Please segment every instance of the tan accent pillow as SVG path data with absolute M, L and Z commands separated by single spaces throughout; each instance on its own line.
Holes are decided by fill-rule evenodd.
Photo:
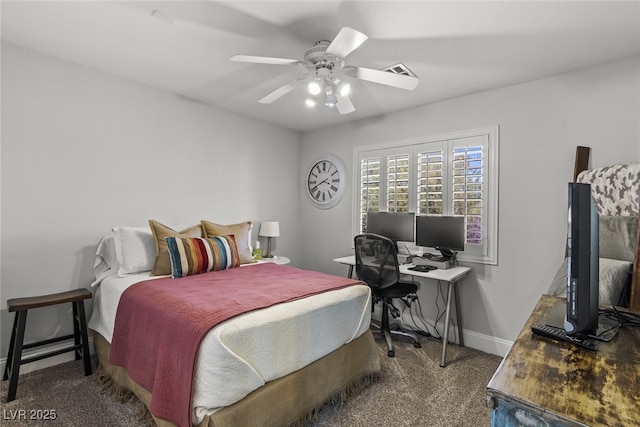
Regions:
M 170 237 L 188 238 L 195 237 L 199 238 L 203 237 L 202 229 L 200 225 L 195 225 L 187 228 L 181 231 L 177 231 L 154 220 L 149 220 L 149 224 L 155 240 L 156 252 L 157 253 L 153 268 L 150 275 L 153 276 L 170 275 L 172 273 L 171 268 L 171 262 L 167 244 L 165 238 Z
M 241 264 L 247 264 L 256 262 L 252 257 L 251 248 L 249 244 L 250 238 L 250 232 L 252 225 L 252 221 L 247 221 L 240 223 L 228 225 L 222 225 L 203 220 L 202 219 L 201 224 L 206 238 L 210 238 L 218 236 L 234 235 L 235 237 Z

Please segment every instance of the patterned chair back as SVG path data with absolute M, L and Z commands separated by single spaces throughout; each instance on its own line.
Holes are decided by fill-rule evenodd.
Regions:
M 638 216 L 640 209 L 640 161 L 628 164 L 622 164 L 587 170 L 580 173 L 577 178 L 577 182 L 591 184 L 593 195 L 599 215 L 616 216 Z

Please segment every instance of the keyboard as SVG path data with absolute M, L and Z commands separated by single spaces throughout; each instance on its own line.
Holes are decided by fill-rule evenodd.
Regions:
M 425 265 L 416 265 L 412 267 L 407 268 L 410 270 L 420 272 L 428 272 L 432 270 L 437 269 L 435 266 Z
M 593 351 L 597 351 L 597 344 L 593 341 L 587 338 L 576 336 L 568 335 L 564 329 L 544 324 L 537 324 L 532 327 L 532 333 L 549 338 L 568 342 L 573 344 Z

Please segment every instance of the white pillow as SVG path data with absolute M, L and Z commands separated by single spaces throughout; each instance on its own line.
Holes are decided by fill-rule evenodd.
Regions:
M 115 238 L 114 237 L 116 257 L 119 265 L 118 271 L 118 275 L 122 277 L 131 274 L 143 272 L 152 270 L 156 255 L 156 249 L 155 242 L 150 226 L 138 227 L 119 226 L 114 228 Z
M 117 273 L 118 265 L 115 248 L 115 233 L 111 232 L 110 234 L 104 236 L 99 242 L 96 251 L 93 268 L 95 279 L 91 286 L 94 287 L 100 284 L 104 278 L 112 274 Z
M 115 233 L 111 232 L 110 234 L 104 236 L 99 242 L 96 251 L 96 258 L 94 264 L 94 271 L 99 272 L 105 271 L 109 269 L 117 270 L 118 266 L 115 249 Z

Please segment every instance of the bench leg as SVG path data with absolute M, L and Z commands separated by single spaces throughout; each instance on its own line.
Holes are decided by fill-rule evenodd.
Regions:
M 85 376 L 88 376 L 92 374 L 92 368 L 88 340 L 88 336 L 85 312 L 84 300 L 73 302 L 74 314 L 74 328 L 75 344 L 77 345 L 81 340 L 82 346 L 81 354 L 84 364 Z M 77 361 L 80 355 L 78 350 L 75 351 Z
M 18 324 L 18 318 L 17 313 L 14 316 L 14 321 L 12 329 L 8 354 L 6 359 L 5 368 L 3 376 L 3 382 L 9 378 L 8 376 L 11 369 L 11 363 L 13 359 L 14 347 L 16 332 Z
M 23 347 L 24 336 L 27 316 L 27 310 L 17 311 L 10 345 L 9 354 L 7 358 L 4 379 L 9 379 L 9 384 L 6 402 L 9 402 L 15 400 Z
M 78 309 L 78 302 L 76 301 L 72 303 L 73 315 L 74 344 L 76 347 L 82 343 L 81 330 Z M 74 359 L 78 360 L 82 358 L 82 353 L 81 349 L 77 348 L 74 352 Z

